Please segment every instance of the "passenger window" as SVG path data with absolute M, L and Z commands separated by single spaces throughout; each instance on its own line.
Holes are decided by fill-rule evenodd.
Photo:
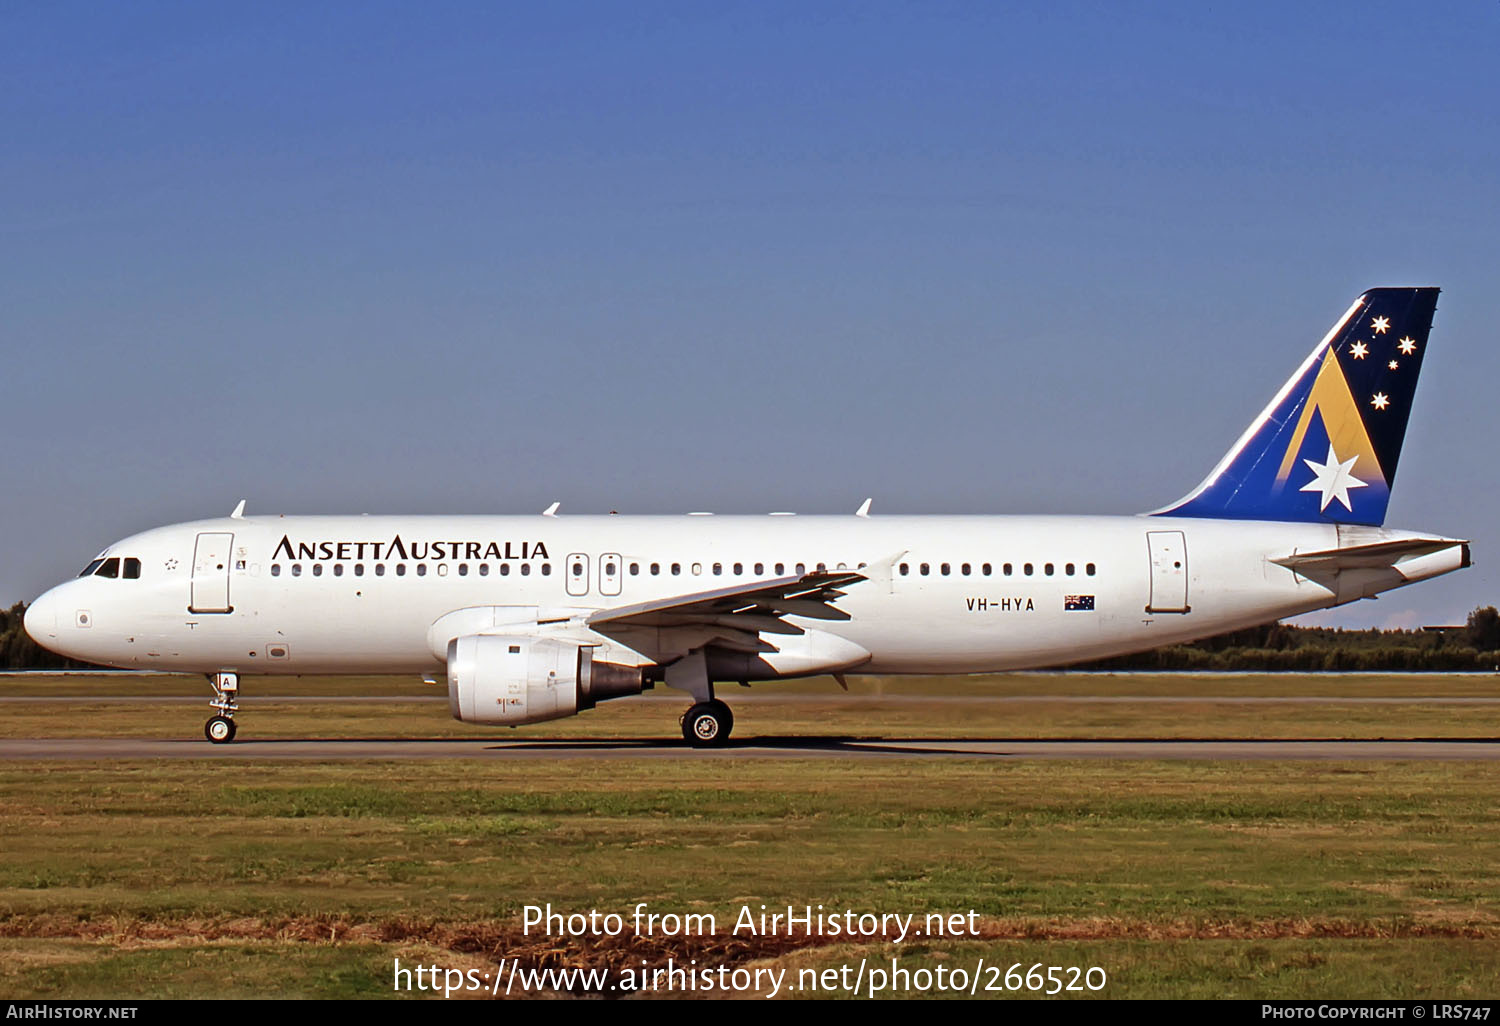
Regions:
M 300 577 L 302 573 L 302 568 L 299 562 L 291 565 L 291 574 L 295 577 Z
M 365 572 L 364 564 L 358 562 L 354 567 L 354 576 L 363 576 Z
M 549 563 L 544 563 L 541 567 L 541 574 L 544 576 L 549 576 L 552 572 L 552 565 Z
M 320 563 L 315 563 L 312 567 L 312 572 L 313 576 L 321 576 L 323 571 L 323 565 Z
M 386 573 L 386 564 L 376 564 L 374 568 L 374 572 L 376 576 L 384 576 Z
M 279 564 L 273 564 L 271 568 L 271 576 L 278 577 L 281 575 L 281 565 Z
M 522 563 L 520 569 L 521 576 L 528 576 L 531 572 L 531 565 L 528 563 Z
M 650 575 L 656 576 L 660 574 L 660 564 L 656 562 L 650 563 Z
M 118 578 L 119 574 L 119 558 L 115 557 L 104 560 L 95 573 L 98 576 L 109 578 Z
M 572 565 L 572 576 L 575 578 L 581 578 L 583 571 L 583 564 L 579 561 L 575 561 Z
M 763 563 L 757 562 L 754 566 L 754 574 L 757 576 L 764 576 L 765 571 Z
M 919 569 L 920 575 L 926 576 L 930 574 L 930 564 L 926 563 L 921 563 Z
M 1054 573 L 1054 564 L 1049 562 L 1044 565 L 1044 574 L 1051 577 Z
M 702 574 L 702 563 L 694 563 L 692 566 L 692 571 L 693 575 L 697 576 Z
M 951 568 L 950 564 L 945 562 L 941 564 L 940 570 L 942 575 L 947 576 L 951 574 Z
M 1075 564 L 1071 563 L 1067 563 L 1065 566 L 1065 574 L 1069 576 L 1075 575 Z
M 1010 562 L 1003 564 L 1003 575 L 1010 576 L 1013 574 L 1013 566 Z
M 334 576 L 343 576 L 344 572 L 344 565 L 336 562 L 333 567 L 333 572 Z
M 992 573 L 992 564 L 985 562 L 982 566 L 981 573 L 985 576 L 990 576 Z
M 721 563 L 714 562 L 712 571 L 714 575 L 722 575 L 723 568 Z
M 463 563 L 458 566 L 458 572 L 459 576 L 467 576 L 469 571 L 468 563 Z
M 501 563 L 499 567 L 499 572 L 501 576 L 508 576 L 511 571 L 511 567 L 509 563 Z
M 407 572 L 407 567 L 405 563 L 400 563 L 396 565 L 395 572 L 397 576 L 405 576 Z
M 904 562 L 899 565 L 899 571 L 900 575 L 905 576 L 909 574 L 909 564 Z
M 805 575 L 806 571 L 806 565 L 800 562 L 795 565 L 795 571 L 797 575 Z
M 778 576 L 785 576 L 785 564 L 780 562 L 775 564 L 775 574 Z
M 478 574 L 481 576 L 488 576 L 490 573 L 490 565 L 486 563 L 482 563 L 478 565 Z
M 1092 576 L 1096 575 L 1096 568 L 1093 562 L 1086 564 L 1085 571 L 1087 575 Z
M 743 575 L 743 563 L 736 562 L 733 566 L 733 573 L 737 576 Z
M 816 565 L 817 572 L 821 573 L 826 572 L 827 568 L 826 563 L 820 562 Z
M 1029 563 L 1025 563 L 1023 569 L 1024 574 L 1028 576 L 1032 575 L 1034 571 L 1033 564 Z
M 676 576 L 681 574 L 681 564 L 675 562 L 671 564 L 671 575 Z
M 971 573 L 971 564 L 967 563 L 963 563 L 961 566 L 961 574 L 968 577 Z
M 640 563 L 630 563 L 629 572 L 631 576 L 638 576 L 640 572 Z
M 427 572 L 427 565 L 424 563 L 418 563 L 416 566 L 416 576 L 426 576 Z

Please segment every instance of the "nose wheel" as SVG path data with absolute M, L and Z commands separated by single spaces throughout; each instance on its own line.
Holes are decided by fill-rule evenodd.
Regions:
M 716 699 L 692 705 L 680 720 L 684 739 L 692 746 L 698 748 L 722 747 L 728 742 L 733 726 L 733 716 L 729 707 L 722 701 Z
M 233 718 L 237 709 L 238 673 L 222 672 L 210 675 L 209 680 L 215 696 L 209 705 L 219 711 L 205 723 L 204 734 L 208 741 L 215 744 L 225 744 L 233 741 L 236 733 L 236 725 Z

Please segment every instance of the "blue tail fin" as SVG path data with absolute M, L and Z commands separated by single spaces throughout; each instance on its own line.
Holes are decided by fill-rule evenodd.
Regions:
M 1152 515 L 1379 525 L 1383 523 L 1438 296 L 1438 288 L 1381 288 L 1370 290 L 1357 300 L 1212 472 L 1190 495 Z

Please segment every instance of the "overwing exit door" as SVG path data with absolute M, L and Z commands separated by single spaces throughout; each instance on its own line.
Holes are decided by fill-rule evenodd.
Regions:
M 198 533 L 195 545 L 189 613 L 226 613 L 234 611 L 230 601 L 230 559 L 233 533 Z
M 1151 596 L 1145 611 L 1155 613 L 1189 613 L 1187 562 L 1184 533 L 1180 531 L 1147 532 L 1151 574 Z
M 621 583 L 622 563 L 620 555 L 616 553 L 607 553 L 599 557 L 599 589 L 601 594 L 607 596 L 617 596 L 621 594 Z
M 566 586 L 567 594 L 571 596 L 582 596 L 587 595 L 589 588 L 589 577 L 590 559 L 587 554 L 579 553 L 572 553 L 567 556 L 566 567 Z

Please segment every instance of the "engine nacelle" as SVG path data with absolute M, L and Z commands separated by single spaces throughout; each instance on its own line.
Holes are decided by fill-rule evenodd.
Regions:
M 451 715 L 463 722 L 518 725 L 562 718 L 593 707 L 599 701 L 641 693 L 645 684 L 642 668 L 594 661 L 595 647 L 567 641 L 520 636 L 466 635 L 450 640 L 447 650 L 447 675 Z

